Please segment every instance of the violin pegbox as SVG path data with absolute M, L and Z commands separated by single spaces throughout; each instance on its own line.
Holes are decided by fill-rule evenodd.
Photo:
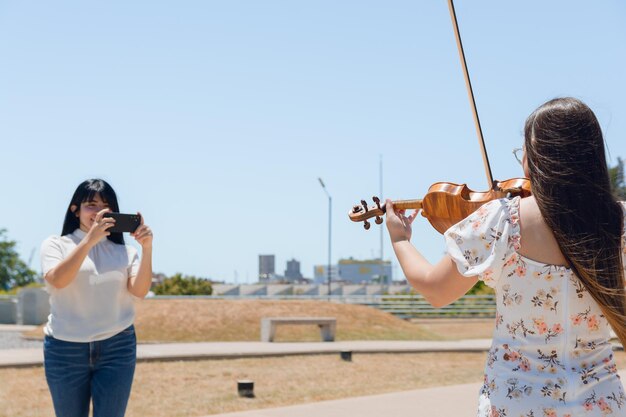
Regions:
M 380 205 L 380 200 L 377 196 L 373 196 L 372 198 L 376 205 L 379 210 L 383 211 Z M 383 220 L 380 216 L 381 215 L 376 215 L 375 222 L 377 224 L 382 224 Z
M 367 219 L 375 217 L 375 224 L 382 224 L 383 220 L 381 215 L 385 213 L 385 209 L 383 205 L 381 208 L 380 199 L 374 195 L 373 199 L 374 205 L 368 207 L 366 200 L 361 200 L 359 205 L 354 205 L 349 215 L 350 219 L 353 221 L 364 221 L 364 227 L 367 231 L 371 226 L 370 222 Z

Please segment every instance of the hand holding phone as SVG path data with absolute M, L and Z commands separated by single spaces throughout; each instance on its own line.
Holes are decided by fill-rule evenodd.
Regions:
M 115 219 L 115 225 L 106 230 L 112 233 L 133 233 L 138 228 L 141 223 L 141 217 L 136 214 L 127 214 L 121 213 L 109 212 L 105 213 L 103 217 L 110 217 Z

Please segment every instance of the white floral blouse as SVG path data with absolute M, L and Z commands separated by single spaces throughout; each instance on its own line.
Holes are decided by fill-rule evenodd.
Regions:
M 626 416 L 626 397 L 613 357 L 610 339 L 610 328 L 599 307 L 572 271 L 566 267 L 544 264 L 524 257 L 516 252 L 520 248 L 519 208 L 520 197 L 492 201 L 446 231 L 445 237 L 449 255 L 454 259 L 461 274 L 465 276 L 477 276 L 496 291 L 497 311 L 492 345 L 488 355 L 483 386 L 480 393 L 478 417 L 565 417 Z M 626 249 L 626 233 L 622 237 L 622 247 Z

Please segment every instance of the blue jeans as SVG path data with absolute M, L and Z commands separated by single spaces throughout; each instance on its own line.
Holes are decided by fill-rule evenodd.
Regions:
M 51 393 L 56 417 L 88 417 L 90 400 L 93 400 L 93 417 L 124 417 L 134 374 L 136 359 L 136 338 L 133 324 L 126 329 L 108 339 L 96 342 L 84 343 L 69 342 L 46 336 L 44 340 L 44 363 L 46 379 Z

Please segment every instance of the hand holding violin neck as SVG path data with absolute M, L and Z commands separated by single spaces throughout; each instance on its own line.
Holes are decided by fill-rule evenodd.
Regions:
M 369 229 L 370 223 L 366 220 L 375 217 L 376 224 L 381 224 L 383 220 L 381 216 L 386 213 L 386 206 L 380 202 L 378 197 L 374 196 L 373 198 L 375 205 L 368 207 L 367 202 L 361 199 L 361 205 L 355 205 L 349 213 L 350 220 L 357 222 L 363 221 L 365 229 Z M 395 209 L 422 209 L 422 200 L 401 200 L 392 202 Z

